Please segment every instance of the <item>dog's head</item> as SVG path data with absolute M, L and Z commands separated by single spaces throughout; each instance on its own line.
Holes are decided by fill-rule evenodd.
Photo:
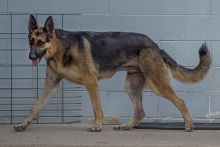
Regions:
M 54 25 L 52 17 L 50 15 L 47 19 L 44 26 L 43 27 L 39 27 L 37 24 L 35 17 L 32 15 L 30 15 L 29 24 L 28 28 L 29 32 L 28 39 L 29 37 L 29 46 L 30 48 L 29 59 L 32 60 L 32 64 L 33 66 L 37 66 L 42 58 L 43 56 L 47 59 L 49 59 L 51 56 L 51 50 L 55 50 L 53 48 L 52 42 L 51 40 L 53 39 Z

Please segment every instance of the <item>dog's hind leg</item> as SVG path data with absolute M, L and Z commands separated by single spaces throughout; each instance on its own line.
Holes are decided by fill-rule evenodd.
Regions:
M 179 110 L 181 112 L 185 122 L 185 131 L 189 132 L 193 131 L 194 128 L 193 121 L 189 113 L 185 104 L 184 100 L 177 96 L 169 84 L 165 83 L 162 83 L 156 82 L 152 79 L 148 79 L 148 84 L 151 89 L 160 96 L 161 96 L 171 101 Z
M 169 82 L 168 71 L 166 66 L 161 57 L 154 50 L 150 49 L 149 50 L 145 50 L 147 51 L 141 55 L 143 56 L 140 58 L 141 65 L 141 69 L 144 74 L 147 85 L 158 95 L 168 99 L 169 100 L 177 107 L 182 114 L 183 117 L 185 121 L 185 130 L 188 132 L 193 131 L 194 126 L 193 125 L 193 121 L 190 115 L 184 102 L 181 98 L 177 96 L 171 87 Z
M 41 95 L 38 99 L 33 106 L 32 110 L 28 117 L 20 124 L 14 126 L 15 131 L 18 132 L 24 131 L 32 122 L 38 115 L 44 107 L 56 92 L 58 88 L 59 81 L 61 80 L 55 73 L 54 74 L 48 66 L 47 68 L 46 75 L 46 79 L 44 87 L 44 89 Z
M 138 72 L 130 73 L 128 71 L 127 76 L 125 83 L 125 87 L 131 100 L 133 104 L 134 110 L 133 118 L 128 122 L 115 127 L 113 128 L 116 130 L 128 130 L 138 125 L 141 120 L 145 117 L 145 115 L 142 102 L 142 94 L 143 88 L 145 84 L 145 80 L 143 75 L 140 71 L 136 71 Z

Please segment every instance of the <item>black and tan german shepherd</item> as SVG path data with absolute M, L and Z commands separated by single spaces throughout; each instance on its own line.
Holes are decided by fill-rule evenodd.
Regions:
M 54 29 L 54 23 L 52 17 L 48 17 L 43 27 L 39 27 L 33 15 L 30 15 L 29 24 L 29 38 L 30 52 L 29 57 L 35 67 L 38 65 L 43 56 L 47 60 L 46 79 L 44 87 L 44 90 L 34 105 L 32 111 L 26 119 L 20 124 L 14 126 L 15 131 L 24 131 L 38 115 L 43 108 L 48 102 L 57 90 L 59 82 L 63 78 L 76 84 L 84 85 L 87 89 L 90 95 L 95 117 L 94 125 L 87 130 L 91 132 L 98 132 L 102 130 L 103 115 L 100 98 L 98 83 L 99 79 L 110 78 L 118 71 L 122 70 L 127 71 L 127 75 L 125 83 L 126 89 L 134 107 L 134 114 L 132 120 L 128 123 L 117 126 L 115 129 L 122 130 L 128 130 L 139 124 L 139 123 L 145 116 L 142 103 L 142 93 L 145 86 L 149 86 L 155 93 L 171 101 L 179 110 L 181 112 L 185 122 L 185 131 L 193 131 L 193 121 L 183 100 L 175 94 L 174 90 L 170 87 L 168 70 L 169 68 L 174 78 L 185 83 L 194 83 L 202 80 L 209 70 L 211 62 L 211 58 L 209 50 L 205 43 L 199 48 L 200 63 L 193 69 L 189 69 L 178 64 L 163 50 L 146 35 L 137 33 L 121 32 L 71 32 L 59 29 Z

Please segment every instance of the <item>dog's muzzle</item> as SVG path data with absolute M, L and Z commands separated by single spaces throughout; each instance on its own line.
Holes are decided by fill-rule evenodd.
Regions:
M 37 66 L 40 62 L 42 58 L 46 53 L 47 49 L 46 49 L 39 54 L 36 53 L 35 49 L 30 49 L 29 58 L 31 61 L 32 59 L 32 64 L 33 66 Z
M 37 57 L 35 53 L 35 50 L 34 49 L 30 49 L 29 58 L 30 60 L 34 60 L 38 58 Z

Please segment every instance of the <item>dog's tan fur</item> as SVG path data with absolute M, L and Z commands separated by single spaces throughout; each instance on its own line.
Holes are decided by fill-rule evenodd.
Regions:
M 186 131 L 193 131 L 193 121 L 189 113 L 183 100 L 175 94 L 171 87 L 169 82 L 168 69 L 169 68 L 174 78 L 187 83 L 193 83 L 202 79 L 207 73 L 211 62 L 211 58 L 206 46 L 201 47 L 200 54 L 200 64 L 194 69 L 188 69 L 178 64 L 162 50 L 158 49 L 156 45 L 148 38 L 147 38 L 152 47 L 148 47 L 140 49 L 139 54 L 131 58 L 127 56 L 126 51 L 120 53 L 120 57 L 113 61 L 116 64 L 118 60 L 123 61 L 127 61 L 116 68 L 105 70 L 101 70 L 102 64 L 97 61 L 92 53 L 94 49 L 89 39 L 81 34 L 81 41 L 73 41 L 74 43 L 70 45 L 70 47 L 65 49 L 65 42 L 68 44 L 68 40 L 62 39 L 67 36 L 62 37 L 63 33 L 60 37 L 53 29 L 53 23 L 50 17 L 47 20 L 44 27 L 38 27 L 32 15 L 29 24 L 29 32 L 30 48 L 33 48 L 33 39 L 37 45 L 40 40 L 47 43 L 35 47 L 36 54 L 41 54 L 46 47 L 47 49 L 44 55 L 47 61 L 46 79 L 43 93 L 41 95 L 34 105 L 31 114 L 20 124 L 15 126 L 15 131 L 22 131 L 26 129 L 38 115 L 57 90 L 59 81 L 63 78 L 69 81 L 85 86 L 89 92 L 95 116 L 95 120 L 94 124 L 88 131 L 96 132 L 97 131 L 101 131 L 102 126 L 103 115 L 98 85 L 98 79 L 108 78 L 112 77 L 117 70 L 127 70 L 127 75 L 125 85 L 126 89 L 134 107 L 134 112 L 133 119 L 129 122 L 116 127 L 114 129 L 125 130 L 130 129 L 138 124 L 145 117 L 142 101 L 142 91 L 147 84 L 155 93 L 170 100 L 179 110 L 182 114 L 185 121 L 185 127 Z M 49 36 L 49 41 L 46 41 L 45 30 Z M 138 38 L 134 38 L 136 42 L 138 42 Z M 140 41 L 142 36 L 138 36 Z M 83 45 L 83 50 L 79 47 Z

